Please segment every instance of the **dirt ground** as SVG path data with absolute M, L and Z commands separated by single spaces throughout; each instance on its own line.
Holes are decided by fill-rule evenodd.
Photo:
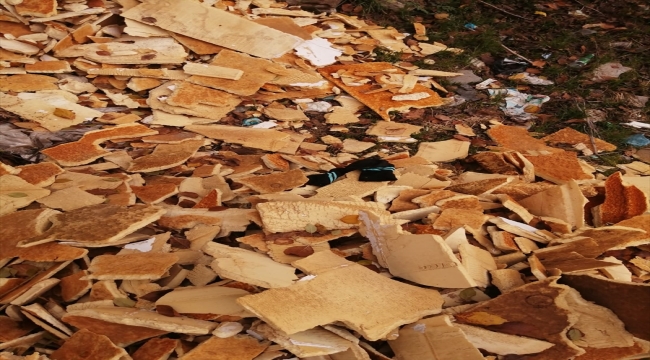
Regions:
M 392 26 L 403 32 L 414 33 L 413 22 L 420 22 L 426 26 L 428 38 L 465 51 L 458 55 L 442 52 L 428 56 L 436 63 L 428 64 L 420 58 L 415 64 L 421 67 L 449 71 L 470 69 L 483 79 L 496 78 L 504 85 L 515 87 L 525 93 L 548 95 L 551 100 L 544 104 L 537 120 L 524 124 L 541 136 L 567 126 L 590 134 L 619 146 L 617 151 L 588 159 L 602 165 L 610 166 L 631 161 L 636 148 L 626 143 L 625 139 L 641 130 L 620 125 L 630 121 L 647 122 L 650 111 L 649 103 L 638 103 L 636 96 L 647 97 L 650 93 L 650 27 L 650 7 L 644 1 L 492 1 L 488 4 L 480 1 L 459 0 L 439 1 L 407 0 L 398 3 L 375 0 L 353 0 L 338 7 L 341 12 L 371 18 L 377 25 Z M 475 95 L 476 99 L 457 106 L 417 110 L 397 116 L 396 120 L 425 126 L 424 132 L 416 135 L 423 141 L 444 140 L 454 136 L 453 124 L 457 122 L 473 123 L 489 118 L 504 119 L 503 112 L 498 109 L 500 99 L 490 99 L 486 92 L 478 90 Z M 512 51 L 536 64 L 527 67 L 527 72 L 552 80 L 555 85 L 545 86 L 518 84 L 495 72 L 492 67 L 496 59 L 505 58 L 522 61 Z M 611 62 L 618 62 L 633 69 L 623 74 L 617 79 L 601 82 L 590 81 L 593 70 L 600 65 Z M 379 57 L 387 61 L 411 61 L 409 54 L 380 52 Z M 481 136 L 473 141 L 471 152 L 478 151 L 485 146 L 492 145 L 487 137 Z M 585 67 L 577 69 L 568 66 L 573 62 L 590 54 L 595 54 Z M 460 88 L 442 79 L 441 84 L 451 91 L 449 96 L 462 92 Z M 480 59 L 489 66 L 480 69 L 472 68 L 471 59 Z M 476 24 L 476 30 L 466 29 L 466 24 Z

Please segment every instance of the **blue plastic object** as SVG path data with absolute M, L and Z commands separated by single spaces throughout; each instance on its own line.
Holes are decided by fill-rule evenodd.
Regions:
M 638 147 L 642 147 L 650 144 L 650 139 L 646 138 L 643 134 L 636 134 L 631 136 L 630 136 L 626 139 L 626 143 L 633 146 Z
M 259 124 L 263 121 L 258 118 L 254 117 L 253 118 L 245 119 L 242 124 L 245 127 L 253 126 Z

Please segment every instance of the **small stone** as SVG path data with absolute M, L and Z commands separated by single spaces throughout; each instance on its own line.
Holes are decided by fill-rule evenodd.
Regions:
M 449 79 L 452 84 L 465 84 L 478 83 L 482 81 L 483 81 L 483 79 L 475 74 L 472 70 L 461 70 L 457 72 L 464 74 L 460 76 L 451 77 L 450 79 Z
M 243 330 L 243 325 L 237 322 L 223 322 L 211 333 L 218 338 L 228 338 L 233 336 L 239 333 Z

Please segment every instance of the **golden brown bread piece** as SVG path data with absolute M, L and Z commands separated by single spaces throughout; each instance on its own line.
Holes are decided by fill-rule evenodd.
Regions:
M 27 91 L 57 90 L 56 82 L 58 81 L 55 77 L 33 74 L 22 74 L 5 77 L 0 80 L 0 91 L 22 92 Z
M 104 129 L 87 132 L 80 140 L 52 147 L 41 151 L 44 154 L 65 166 L 73 166 L 84 165 L 111 153 L 98 145 L 104 142 L 110 140 L 145 136 L 158 134 L 158 132 L 138 123 L 129 123 Z
M 56 176 L 64 172 L 58 165 L 50 162 L 41 162 L 43 163 L 25 165 L 17 168 L 21 170 L 17 176 L 30 183 L 37 186 L 43 187 L 51 185 L 54 181 Z
M 368 84 L 364 84 L 360 86 L 349 86 L 344 84 L 340 79 L 334 78 L 331 74 L 341 70 L 354 72 L 373 73 L 377 72 L 380 73 L 386 70 L 398 70 L 394 73 L 401 73 L 403 72 L 389 63 L 379 62 L 368 62 L 368 63 L 348 65 L 333 65 L 322 68 L 318 70 L 324 77 L 373 110 L 385 120 L 390 121 L 389 112 L 395 110 L 406 110 L 410 108 L 421 108 L 439 106 L 443 105 L 443 101 L 436 92 L 428 88 L 418 84 L 413 88 L 413 93 L 427 93 L 429 97 L 413 101 L 399 101 L 391 100 L 394 94 L 388 91 L 379 92 L 368 94 L 365 93 L 374 89 L 377 85 Z
M 141 204 L 128 207 L 104 204 L 100 204 L 82 208 L 53 216 L 51 221 L 55 224 L 44 233 L 27 240 L 20 241 L 19 245 L 27 247 L 57 240 L 64 240 L 82 243 L 105 242 L 116 241 L 157 220 L 164 214 L 165 210 L 152 206 Z
M 515 166 L 507 162 L 503 154 L 501 153 L 490 152 L 484 151 L 486 152 L 479 152 L 471 157 L 480 165 L 489 172 L 492 173 L 507 175 L 517 175 L 519 174 Z
M 590 149 L 592 149 L 591 140 L 589 135 L 580 132 L 569 127 L 567 127 L 540 139 L 552 145 L 559 144 L 578 145 L 576 144 L 583 143 Z M 598 151 L 612 151 L 616 150 L 616 146 L 600 139 L 594 137 L 594 142 Z
M 34 209 L 30 210 L 22 210 L 0 217 L 0 255 L 0 259 L 17 257 L 25 261 L 66 261 L 80 258 L 87 254 L 87 250 L 75 247 L 53 243 L 43 244 L 26 248 L 17 247 L 16 244 L 21 241 L 26 240 L 39 235 L 50 225 L 50 217 L 60 212 L 50 209 Z
M 189 140 L 176 144 L 161 144 L 157 145 L 153 153 L 135 159 L 127 170 L 130 172 L 152 172 L 171 168 L 184 163 L 197 152 L 200 147 L 204 145 L 204 140 Z
M 605 199 L 604 203 L 591 209 L 594 217 L 594 224 L 597 226 L 608 224 L 618 223 L 642 214 L 648 210 L 648 199 L 645 194 L 635 186 L 624 183 L 620 171 L 609 176 L 605 183 Z
M 571 180 L 588 180 L 593 179 L 593 175 L 585 172 L 578 159 L 575 152 L 561 151 L 548 155 L 526 156 L 526 159 L 530 161 L 534 166 L 535 171 L 535 175 L 549 181 L 559 184 L 564 184 Z
M 102 360 L 119 360 L 124 356 L 128 356 L 127 352 L 122 348 L 114 345 L 107 336 L 97 334 L 83 329 L 76 332 L 59 348 L 50 355 L 51 360 L 83 360 L 87 359 Z
M 46 17 L 58 14 L 57 13 L 57 0 L 24 0 L 14 7 L 17 13 L 23 16 L 30 15 L 36 17 Z
M 537 152 L 542 151 L 557 152 L 561 152 L 562 150 L 547 146 L 544 141 L 532 137 L 526 129 L 522 127 L 502 125 L 492 127 L 486 132 L 490 138 L 496 142 L 500 146 L 526 154 L 530 151 Z
M 154 338 L 149 340 L 141 346 L 138 350 L 133 353 L 133 360 L 164 360 L 175 350 L 178 345 L 179 340 L 175 339 L 165 338 Z
M 132 192 L 142 201 L 147 204 L 155 204 L 160 202 L 169 197 L 174 195 L 178 193 L 178 189 L 177 186 L 171 183 L 159 183 L 157 184 L 148 185 L 142 186 L 131 186 Z

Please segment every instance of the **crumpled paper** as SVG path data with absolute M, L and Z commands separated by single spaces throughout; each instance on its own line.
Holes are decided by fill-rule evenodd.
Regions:
M 549 80 L 538 77 L 530 74 L 526 72 L 521 72 L 523 73 L 516 74 L 509 77 L 508 79 L 519 82 L 528 84 L 537 85 L 550 85 L 554 84 L 554 82 Z
M 592 81 L 600 82 L 604 81 L 617 79 L 620 75 L 633 69 L 629 67 L 626 67 L 619 63 L 612 62 L 603 64 L 594 70 Z
M 542 104 L 550 100 L 550 97 L 543 95 L 533 95 L 519 92 L 518 90 L 509 88 L 511 89 L 487 89 L 491 98 L 505 95 L 505 105 L 499 108 L 508 116 L 518 121 L 527 121 L 535 118 L 534 114 L 540 112 Z

